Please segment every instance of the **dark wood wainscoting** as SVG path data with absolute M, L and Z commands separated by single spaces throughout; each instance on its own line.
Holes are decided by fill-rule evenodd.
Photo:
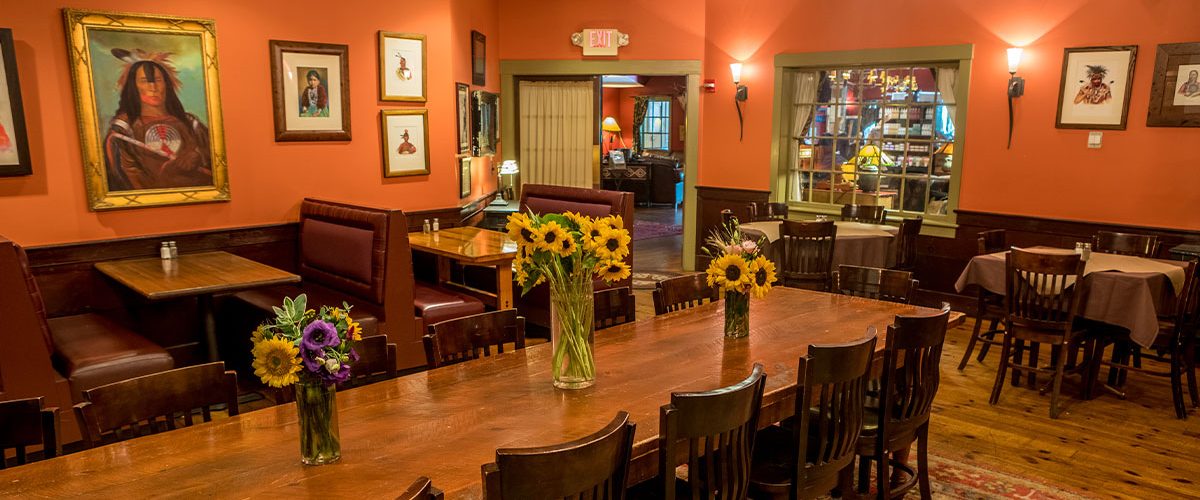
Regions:
M 439 228 L 445 228 L 459 226 L 475 226 L 484 218 L 483 209 L 496 198 L 497 193 L 491 193 L 464 206 L 422 210 L 406 212 L 408 226 L 410 231 L 421 231 L 424 220 L 428 219 L 432 222 L 436 218 L 439 222 Z
M 706 268 L 709 260 L 702 250 L 705 240 L 713 229 L 719 228 L 721 221 L 721 212 L 726 209 L 732 210 L 733 214 L 743 221 L 750 221 L 748 206 L 752 203 L 764 203 L 769 200 L 770 191 L 725 188 L 706 186 L 697 186 L 697 220 L 696 243 L 696 269 L 701 270 Z

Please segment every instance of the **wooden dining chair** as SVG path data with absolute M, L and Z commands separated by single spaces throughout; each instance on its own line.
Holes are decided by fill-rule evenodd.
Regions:
M 1024 372 L 1032 378 L 1038 373 L 1051 374 L 1051 380 L 1039 390 L 1043 394 L 1049 389 L 1051 393 L 1050 418 L 1058 418 L 1061 411 L 1059 401 L 1062 380 L 1066 374 L 1067 349 L 1078 346 L 1083 340 L 1082 331 L 1075 326 L 1082 295 L 1084 262 L 1078 254 L 1043 254 L 1014 248 L 1006 255 L 1006 298 L 1007 310 L 1000 363 L 989 403 L 995 405 L 998 401 L 1006 374 L 1011 370 L 1015 374 Z M 1037 366 L 1037 354 L 1031 355 L 1028 365 L 1019 363 L 1020 349 L 1013 350 L 1016 341 L 1051 346 L 1051 369 Z M 1090 359 L 1072 371 L 1089 369 Z
M 6 457 L 9 449 L 15 453 L 15 465 L 25 465 L 29 460 L 28 447 L 42 447 L 42 458 L 54 458 L 62 453 L 61 445 L 59 441 L 60 432 L 57 408 L 43 408 L 43 397 L 11 400 L 0 402 L 0 469 L 5 469 L 8 465 Z
M 398 496 L 396 500 L 443 500 L 444 496 L 443 492 L 433 487 L 430 479 L 423 476 L 418 478 L 402 493 Z
M 1007 312 L 1003 305 L 1004 296 L 987 291 L 982 287 L 978 287 L 976 315 L 973 329 L 963 356 L 958 365 L 957 370 L 964 369 L 974 350 L 977 343 L 982 343 L 977 359 L 978 362 L 983 362 L 991 345 L 1001 345 L 1002 341 L 996 339 L 996 335 L 1003 335 L 1003 329 L 999 328 Z M 1009 249 L 1005 230 L 1000 229 L 979 232 L 977 242 L 977 255 L 986 255 L 1005 251 Z M 984 322 L 991 322 L 986 331 L 982 329 Z
M 594 292 L 594 330 L 600 330 L 636 321 L 636 301 L 631 287 L 619 287 Z
M 185 427 L 193 425 L 193 415 L 198 410 L 204 422 L 211 421 L 211 406 L 225 404 L 230 417 L 238 414 L 238 393 L 236 372 L 226 369 L 222 361 L 180 368 L 126 380 L 83 391 L 84 402 L 75 405 L 74 409 L 85 445 L 92 447 L 111 441 L 120 441 L 174 429 L 181 424 Z
M 779 277 L 784 286 L 821 291 L 829 291 L 831 286 L 833 256 L 837 227 L 833 221 L 815 222 L 805 222 L 784 220 L 780 229 L 780 241 L 782 245 Z
M 789 210 L 787 203 L 781 202 L 756 202 L 749 205 L 753 221 L 783 220 L 788 218 Z
M 652 294 L 656 316 L 697 306 L 720 299 L 719 291 L 707 284 L 705 273 L 697 273 L 668 279 L 657 282 Z
M 722 227 L 732 227 L 737 226 L 740 222 L 740 218 L 736 216 L 732 210 L 728 209 L 721 210 Z M 752 221 L 753 215 L 752 213 L 751 216 L 747 221 Z M 748 211 L 751 209 L 747 209 Z
M 984 231 L 977 233 L 977 255 L 982 255 L 996 253 L 1009 250 L 1006 230 L 1002 229 Z
M 848 204 L 841 207 L 841 220 L 875 224 L 884 224 L 886 220 L 887 211 L 885 207 L 881 206 Z
M 353 347 L 359 358 L 351 367 L 351 376 L 344 385 L 348 387 L 364 385 L 376 382 L 395 378 L 397 373 L 396 368 L 397 345 L 393 343 L 387 343 L 387 335 L 374 335 L 376 336 L 365 337 L 355 343 Z
M 834 290 L 840 294 L 900 303 L 909 303 L 910 293 L 918 287 L 919 281 L 912 279 L 912 272 L 859 266 L 841 265 L 835 275 L 835 283 Z
M 748 492 L 750 467 L 765 381 L 764 365 L 755 363 L 750 376 L 734 385 L 709 391 L 685 393 L 673 391 L 670 403 L 660 408 L 659 469 L 663 500 L 675 500 L 677 487 L 684 489 L 679 497 L 697 499 L 705 498 L 746 499 Z M 677 477 L 677 458 L 686 446 L 687 473 L 685 478 Z
M 625 498 L 625 488 L 635 429 L 635 424 L 629 422 L 628 412 L 620 411 L 610 423 L 598 432 L 567 443 L 542 447 L 496 449 L 496 461 L 482 466 L 484 498 L 491 500 L 511 500 L 565 498 L 587 498 L 597 500 L 620 500 Z
M 428 367 L 435 368 L 491 355 L 505 352 L 506 344 L 512 344 L 514 350 L 525 348 L 525 319 L 517 314 L 517 309 L 507 309 L 468 316 L 431 325 L 423 339 Z
M 1130 233 L 1099 231 L 1094 235 L 1093 244 L 1093 250 L 1097 252 L 1153 258 L 1159 251 L 1160 244 L 1158 236 Z
M 914 271 L 916 268 L 918 242 L 923 221 L 922 217 L 902 219 L 896 241 L 896 259 L 895 264 L 892 269 L 907 271 Z
M 756 441 L 750 481 L 751 498 L 794 499 L 809 499 L 824 496 L 836 487 L 845 494 L 852 490 L 853 461 L 864 418 L 864 403 L 877 338 L 872 327 L 867 338 L 860 341 L 837 345 L 809 345 L 807 354 L 799 360 L 795 415 L 789 430 L 782 427 L 769 427 L 759 432 Z
M 1152 376 L 1170 378 L 1175 417 L 1186 420 L 1188 411 L 1183 392 L 1183 386 L 1186 380 L 1191 406 L 1200 408 L 1200 393 L 1197 386 L 1195 341 L 1200 327 L 1200 277 L 1197 273 L 1197 261 L 1189 261 L 1186 270 L 1186 279 L 1183 291 L 1178 295 L 1173 317 L 1159 320 L 1160 329 L 1148 353 L 1141 355 L 1167 365 L 1165 370 L 1131 362 L 1133 347 L 1126 331 L 1110 335 L 1097 335 L 1094 350 L 1098 366 L 1110 366 L 1110 373 L 1108 383 L 1109 388 L 1124 400 L 1125 373 L 1130 371 Z M 1103 361 L 1103 353 L 1109 344 L 1115 346 L 1111 361 Z
M 869 467 L 873 460 L 876 465 L 875 487 L 877 492 L 889 492 L 881 498 L 902 498 L 914 486 L 918 486 L 923 499 L 931 499 L 927 451 L 930 413 L 940 383 L 940 359 L 945 339 L 950 311 L 949 304 L 944 304 L 939 314 L 917 316 L 897 315 L 893 324 L 888 326 L 878 396 L 874 405 L 867 408 L 865 422 L 857 444 L 859 458 L 859 493 L 868 492 Z M 917 466 L 915 470 L 902 461 L 890 458 L 894 453 L 904 457 L 915 440 L 917 444 Z M 907 479 L 903 483 L 894 487 L 889 487 L 892 468 L 902 471 Z

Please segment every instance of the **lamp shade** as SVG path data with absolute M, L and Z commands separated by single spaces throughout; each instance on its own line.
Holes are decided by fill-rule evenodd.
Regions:
M 954 155 L 954 143 L 949 142 L 942 145 L 935 153 L 936 154 Z
M 1018 47 L 1007 48 L 1008 73 L 1016 74 L 1023 53 L 1023 49 Z
M 609 116 L 604 118 L 602 122 L 602 130 L 606 132 L 610 132 L 617 133 L 621 132 L 621 128 L 613 117 Z
M 506 175 L 515 174 L 519 172 L 518 165 L 515 160 L 507 160 L 502 163 L 500 167 L 499 174 Z
M 731 63 L 730 68 L 733 81 L 735 85 L 740 83 L 742 74 L 742 63 Z

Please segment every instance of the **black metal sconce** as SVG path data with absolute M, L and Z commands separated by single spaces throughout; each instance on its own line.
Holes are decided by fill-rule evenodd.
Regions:
M 739 141 L 743 139 L 744 129 L 743 116 L 740 107 L 740 103 L 746 101 L 748 97 L 748 88 L 744 85 L 740 85 L 742 69 L 742 63 L 731 63 L 730 66 L 733 82 L 735 86 L 735 106 L 737 110 L 739 122 Z
M 1007 85 L 1009 120 L 1008 148 L 1011 148 L 1014 122 L 1013 107 L 1013 99 L 1020 97 L 1024 94 L 1025 86 L 1025 82 L 1023 78 L 1015 76 L 1022 55 L 1023 49 L 1015 47 L 1007 49 L 1008 67 L 1010 78 Z

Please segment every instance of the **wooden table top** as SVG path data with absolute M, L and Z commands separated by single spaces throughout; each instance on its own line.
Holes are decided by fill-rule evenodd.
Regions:
M 461 226 L 428 233 L 409 232 L 410 245 L 415 249 L 425 251 L 457 260 L 465 263 L 483 265 L 493 265 L 512 261 L 516 257 L 517 244 L 504 233 L 477 227 Z
M 556 390 L 551 384 L 549 343 L 348 390 L 338 395 L 342 459 L 335 464 L 313 468 L 300 465 L 296 408 L 287 404 L 0 471 L 0 496 L 181 496 L 254 497 L 258 496 L 395 497 L 416 477 L 426 475 L 451 498 L 480 498 L 480 465 L 493 461 L 496 447 L 544 445 L 572 440 L 600 429 L 620 410 L 626 410 L 637 425 L 631 480 L 643 480 L 655 474 L 659 407 L 669 401 L 669 392 L 704 390 L 730 385 L 745 378 L 756 361 L 765 365 L 767 376 L 763 416 L 764 424 L 793 412 L 797 361 L 811 343 L 839 343 L 862 338 L 868 326 L 874 326 L 882 337 L 895 315 L 930 310 L 908 305 L 778 287 L 765 299 L 751 301 L 750 337 L 732 340 L 723 339 L 723 301 L 604 330 L 596 334 L 597 384 L 579 391 Z M 952 313 L 951 325 L 962 321 L 961 313 Z
M 94 264 L 97 270 L 151 300 L 156 300 L 234 291 L 263 286 L 300 282 L 300 276 L 223 251 L 214 251 L 190 254 L 181 254 L 177 259 L 143 258 L 101 262 Z

